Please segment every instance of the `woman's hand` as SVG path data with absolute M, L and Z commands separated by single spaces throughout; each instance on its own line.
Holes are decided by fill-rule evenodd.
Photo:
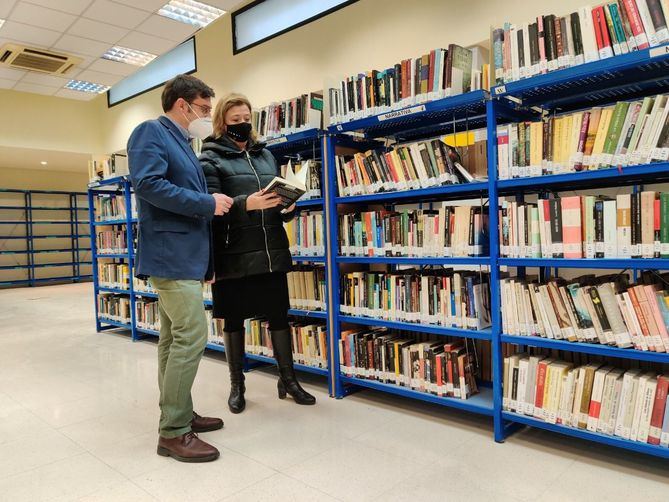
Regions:
M 294 211 L 296 206 L 294 202 L 293 204 L 286 208 L 281 211 L 282 214 L 286 214 L 290 213 Z
M 280 197 L 276 193 L 272 192 L 265 193 L 261 191 L 258 191 L 248 196 L 246 200 L 246 211 L 270 209 L 281 205 L 282 201 Z

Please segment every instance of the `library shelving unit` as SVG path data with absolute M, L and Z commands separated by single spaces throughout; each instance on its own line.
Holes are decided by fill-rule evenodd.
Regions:
M 134 266 L 135 250 L 133 244 L 134 237 L 133 227 L 138 222 L 132 211 L 128 211 L 125 218 L 113 220 L 96 221 L 94 210 L 94 198 L 99 195 L 114 193 L 124 197 L 126 208 L 131 208 L 133 189 L 129 177 L 121 176 L 90 183 L 88 193 L 90 212 L 92 243 L 94 294 L 96 301 L 95 311 L 96 315 L 96 328 L 98 332 L 121 328 L 130 331 L 133 341 L 160 336 L 158 331 L 138 326 L 136 318 L 136 303 L 139 298 L 158 299 L 157 293 L 136 290 L 132 278 Z M 299 157 L 305 159 L 321 155 L 322 130 L 314 129 L 272 139 L 268 141 L 268 147 L 279 160 Z M 129 289 L 112 288 L 101 286 L 97 273 L 97 266 L 102 259 L 127 264 L 130 271 Z M 129 300 L 131 318 L 126 322 L 104 317 L 99 314 L 97 298 L 100 293 L 127 295 Z M 126 229 L 127 253 L 99 253 L 96 246 L 96 230 L 101 228 Z M 257 365 L 274 363 L 275 359 L 263 355 L 246 353 L 245 369 L 251 369 Z M 327 313 L 323 311 L 311 311 L 292 309 L 288 313 L 295 317 L 327 321 Z M 323 198 L 297 201 L 296 207 L 307 209 L 318 209 L 323 207 Z M 295 363 L 295 369 L 328 377 L 328 369 L 315 367 Z M 296 263 L 325 263 L 324 256 L 303 257 L 293 257 Z M 207 349 L 217 352 L 225 352 L 224 346 L 216 343 L 207 343 Z M 206 309 L 212 308 L 212 300 L 202 299 Z
M 290 159 L 299 161 L 309 159 L 320 161 L 322 166 L 321 191 L 321 197 L 297 201 L 296 205 L 297 211 L 304 210 L 324 210 L 324 200 L 322 196 L 325 182 L 325 162 L 322 145 L 324 138 L 324 130 L 314 128 L 291 134 L 277 136 L 266 140 L 267 147 L 281 165 Z M 327 311 L 314 311 L 290 309 L 289 314 L 295 318 L 321 320 L 325 320 L 327 332 L 329 335 L 329 325 L 327 325 Z M 326 278 L 328 265 L 324 256 L 293 256 L 293 263 L 298 264 L 323 264 L 326 269 Z M 324 376 L 329 377 L 329 369 L 314 367 L 306 365 L 295 364 L 296 369 Z M 275 363 L 275 359 L 260 355 L 247 354 L 247 358 L 267 363 Z M 327 247 L 327 235 L 326 228 L 322 228 L 323 236 Z M 330 304 L 326 298 L 326 305 Z
M 336 177 L 336 156 L 340 147 L 355 148 L 354 138 L 365 138 L 358 146 L 359 151 L 370 148 L 369 142 L 383 138 L 400 142 L 437 137 L 441 134 L 486 127 L 488 93 L 480 90 L 420 104 L 378 115 L 358 119 L 330 126 L 325 145 L 327 158 L 326 213 L 328 229 L 329 298 L 330 338 L 330 361 L 334 397 L 341 398 L 358 388 L 368 388 L 489 416 L 493 416 L 493 390 L 484 381 L 479 393 L 465 400 L 451 397 L 442 397 L 404 387 L 342 374 L 339 362 L 339 339 L 343 323 L 349 325 L 380 326 L 419 333 L 492 341 L 494 330 L 490 329 L 472 330 L 433 325 L 391 321 L 376 318 L 342 315 L 340 308 L 340 276 L 342 267 L 352 265 L 365 266 L 380 265 L 391 267 L 404 265 L 423 266 L 450 266 L 461 265 L 490 268 L 491 282 L 496 281 L 495 256 L 477 257 L 375 257 L 342 256 L 338 254 L 338 210 L 357 210 L 368 205 L 428 204 L 440 201 L 464 199 L 487 199 L 495 184 L 490 181 L 351 196 L 338 196 Z M 497 248 L 494 232 L 491 232 L 490 250 Z M 491 210 L 489 228 L 495 228 L 494 216 Z
M 0 287 L 29 286 L 60 282 L 80 282 L 91 278 L 88 240 L 91 236 L 86 232 L 89 223 L 82 211 L 89 211 L 81 198 L 86 196 L 85 192 L 34 190 L 0 189 L 0 271 L 12 272 L 22 277 L 6 280 L 0 279 Z M 48 271 L 54 271 L 53 275 L 48 275 Z
M 665 92 L 669 73 L 669 46 L 661 46 L 553 72 L 495 87 L 490 92 L 496 98 L 489 102 L 488 128 L 492 131 L 496 129 L 497 121 L 504 122 L 521 120 L 506 105 L 510 100 L 526 109 L 552 113 L 577 110 Z M 527 194 L 549 191 L 553 192 L 628 186 L 636 187 L 669 181 L 669 162 L 657 163 L 544 176 L 499 180 L 496 184 L 496 195 L 514 196 L 521 200 Z M 498 359 L 493 362 L 495 387 L 495 440 L 502 441 L 520 425 L 532 426 L 562 434 L 656 456 L 669 458 L 669 449 L 571 427 L 552 424 L 527 416 L 502 410 L 502 396 L 501 349 L 494 354 Z M 632 259 L 498 258 L 498 266 L 516 267 L 519 276 L 524 275 L 526 267 L 533 267 L 546 276 L 559 269 L 599 269 L 639 271 L 644 270 L 669 270 L 669 259 Z M 669 363 L 669 354 L 619 348 L 603 345 L 548 339 L 531 336 L 514 336 L 500 333 L 498 342 L 528 347 L 534 347 L 646 362 Z M 497 148 L 489 148 L 489 173 L 493 179 L 497 178 Z M 498 291 L 493 296 L 494 323 L 499 326 L 500 299 Z M 498 283 L 492 287 L 498 289 Z

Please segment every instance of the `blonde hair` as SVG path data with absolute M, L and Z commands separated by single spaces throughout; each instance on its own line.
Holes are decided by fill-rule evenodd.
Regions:
M 251 114 L 253 110 L 250 102 L 246 96 L 236 93 L 229 93 L 218 101 L 215 107 L 212 119 L 214 134 L 215 138 L 219 138 L 225 134 L 225 117 L 227 113 L 232 107 L 239 106 L 247 106 Z M 255 142 L 257 137 L 255 130 L 251 131 L 250 139 Z

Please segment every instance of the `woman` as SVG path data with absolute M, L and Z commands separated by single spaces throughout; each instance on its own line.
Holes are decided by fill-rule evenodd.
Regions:
M 315 404 L 315 398 L 302 389 L 295 376 L 292 357 L 291 336 L 287 313 L 289 306 L 287 275 L 292 263 L 287 236 L 282 224 L 294 217 L 294 206 L 281 212 L 279 197 L 272 193 L 263 194 L 263 189 L 280 172 L 276 160 L 263 144 L 256 142 L 251 123 L 251 105 L 247 98 L 238 94 L 230 94 L 217 103 L 213 118 L 213 135 L 204 142 L 200 159 L 206 177 L 209 193 L 223 193 L 234 198 L 234 203 L 229 213 L 214 220 L 213 229 L 215 276 L 216 281 L 213 285 L 213 318 L 224 319 L 224 341 L 231 381 L 231 388 L 228 404 L 231 412 L 240 413 L 245 409 L 243 364 L 245 340 L 244 333 L 244 319 L 261 316 L 268 320 L 275 359 L 279 370 L 278 395 L 281 400 L 289 393 L 298 404 L 309 405 Z

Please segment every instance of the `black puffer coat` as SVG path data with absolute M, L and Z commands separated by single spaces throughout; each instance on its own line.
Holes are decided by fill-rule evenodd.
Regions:
M 203 145 L 200 160 L 205 176 L 209 193 L 222 193 L 234 198 L 234 204 L 228 214 L 214 218 L 213 225 L 214 259 L 216 279 L 232 279 L 272 272 L 289 272 L 292 263 L 287 235 L 282 224 L 292 218 L 293 214 L 280 214 L 280 208 L 246 211 L 246 197 L 267 186 L 280 171 L 274 156 L 265 148 L 263 143 L 250 143 L 246 151 L 241 151 L 233 141 L 224 136 L 218 139 L 208 138 Z

